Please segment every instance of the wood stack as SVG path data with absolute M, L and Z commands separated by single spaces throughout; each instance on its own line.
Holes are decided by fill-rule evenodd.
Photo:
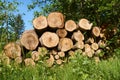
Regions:
M 88 20 L 84 18 L 79 20 L 79 24 L 75 23 L 76 22 L 72 20 L 68 20 L 65 22 L 64 16 L 62 13 L 58 12 L 53 12 L 49 14 L 48 17 L 42 16 L 40 16 L 34 19 L 33 22 L 34 30 L 30 30 L 26 31 L 22 34 L 20 39 L 21 45 L 22 46 L 26 49 L 32 51 L 31 58 L 26 58 L 24 61 L 26 65 L 31 65 L 29 64 L 35 65 L 34 61 L 35 62 L 39 60 L 40 60 L 40 56 L 44 57 L 47 53 L 48 54 L 50 58 L 47 60 L 46 61 L 46 62 L 50 68 L 54 63 L 61 65 L 64 61 L 64 59 L 66 55 L 69 51 L 72 56 L 74 52 L 71 52 L 77 49 L 81 49 L 81 50 L 83 54 L 88 56 L 89 57 L 93 57 L 96 52 L 100 47 L 100 45 L 101 43 L 95 38 L 100 38 L 100 33 L 101 35 L 100 28 L 98 27 L 93 27 L 93 24 L 88 21 Z M 11 58 L 20 57 L 21 55 L 21 49 L 19 46 L 12 43 L 8 44 L 7 44 L 4 49 L 7 56 Z M 87 36 L 87 37 L 84 35 L 89 35 L 90 31 L 92 36 Z M 16 51 L 17 53 L 17 55 L 13 55 L 15 54 Z M 43 51 L 45 50 L 50 50 L 48 51 Z M 97 43 L 99 42 L 99 44 Z

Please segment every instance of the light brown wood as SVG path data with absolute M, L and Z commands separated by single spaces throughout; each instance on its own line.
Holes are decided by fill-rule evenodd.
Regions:
M 47 67 L 52 67 L 52 65 L 53 65 L 55 60 L 54 59 L 53 55 L 50 55 L 50 58 L 46 60 L 46 63 Z
M 16 57 L 15 59 L 15 63 L 19 64 L 22 63 L 22 57 L 20 56 L 21 57 Z
M 31 56 L 34 61 L 38 61 L 40 58 L 39 52 L 35 51 L 33 51 L 31 55 Z
M 79 23 L 79 27 L 82 29 L 87 30 L 91 30 L 93 24 L 88 21 L 87 19 L 83 18 L 84 19 L 80 19 Z
M 64 29 L 57 29 L 56 34 L 61 38 L 63 38 L 67 36 L 67 31 Z
M 73 40 L 78 41 L 83 41 L 84 40 L 84 36 L 79 29 L 78 31 L 73 33 L 72 38 Z
M 57 54 L 57 50 L 54 49 L 50 51 L 50 54 L 55 55 Z
M 4 51 L 7 57 L 8 56 L 10 58 L 15 58 L 21 56 L 21 49 L 20 45 L 13 42 L 9 42 L 11 43 L 6 44 L 4 48 Z
M 48 48 L 52 48 L 57 46 L 59 42 L 59 38 L 57 34 L 52 32 L 46 32 L 44 33 L 43 33 L 39 40 L 40 40 L 41 45 L 48 47 Z
M 27 58 L 23 61 L 25 62 L 25 66 L 35 66 L 35 63 L 32 58 Z
M 62 52 L 58 52 L 58 55 L 61 57 L 65 57 L 65 53 L 61 51 Z
M 77 27 L 76 23 L 72 20 L 67 20 L 69 21 L 66 21 L 65 25 L 65 29 L 70 32 L 72 32 L 77 29 Z
M 84 42 L 83 41 L 80 41 L 76 42 L 73 48 L 76 49 L 83 49 L 84 47 Z
M 58 55 L 53 56 L 56 58 L 54 59 L 59 59 L 61 57 Z
M 57 61 L 56 59 L 56 64 L 61 65 L 63 61 L 64 60 L 59 59 Z
M 72 49 L 73 45 L 73 43 L 71 39 L 69 38 L 61 38 L 58 45 L 58 50 L 62 51 L 65 52 L 63 51 L 67 51 L 71 49 Z
M 101 40 L 99 40 L 98 44 L 100 48 L 104 48 L 106 45 L 105 41 Z
M 92 38 L 88 38 L 88 41 L 87 39 L 86 43 L 90 44 L 94 43 L 94 38 L 90 37 Z
M 99 37 L 100 33 L 100 28 L 98 27 L 94 27 L 93 26 L 92 33 L 94 36 Z
M 28 30 L 26 31 L 22 34 L 22 35 L 20 39 L 21 43 L 26 49 L 31 50 L 35 50 L 39 43 L 38 37 L 34 30 Z
M 40 30 L 47 28 L 48 24 L 47 25 L 47 20 L 45 16 L 40 16 L 38 17 L 33 20 L 33 24 L 35 29 Z
M 47 19 L 49 27 L 54 28 L 63 28 L 64 26 L 64 17 L 62 13 L 58 12 L 53 12 L 49 14 Z
M 99 47 L 97 43 L 93 43 L 92 42 L 91 47 L 93 50 L 97 50 Z
M 93 56 L 93 52 L 90 45 L 89 44 L 85 44 L 85 50 L 84 55 L 88 55 L 86 56 L 91 57 Z
M 71 50 L 68 52 L 69 56 L 74 56 L 75 52 Z

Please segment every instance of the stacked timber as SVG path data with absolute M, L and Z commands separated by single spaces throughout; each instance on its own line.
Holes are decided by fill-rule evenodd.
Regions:
M 83 55 L 85 55 L 89 57 L 93 57 L 94 55 L 98 54 L 98 50 L 101 50 L 101 46 L 105 46 L 105 42 L 102 39 L 102 34 L 100 28 L 96 26 L 94 27 L 92 23 L 90 23 L 90 21 L 84 18 L 80 19 L 78 23 L 77 23 L 71 19 L 72 20 L 67 20 L 65 23 L 65 18 L 63 14 L 59 12 L 51 12 L 47 17 L 45 16 L 40 16 L 34 19 L 33 22 L 34 29 L 32 30 L 28 30 L 23 32 L 20 39 L 20 44 L 15 43 L 11 43 L 7 44 L 4 48 L 5 54 L 10 58 L 14 58 L 17 63 L 21 63 L 22 61 L 24 62 L 26 66 L 31 65 L 35 65 L 35 62 L 39 61 L 41 58 L 42 57 L 49 55 L 49 57 L 46 61 L 46 63 L 50 68 L 55 63 L 59 65 L 63 63 L 67 53 L 71 56 L 73 56 L 75 50 L 79 49 L 81 50 Z M 28 51 L 32 51 L 31 53 L 31 57 L 29 57 L 23 58 L 23 55 L 20 54 L 25 51 L 21 51 L 22 49 L 22 48 L 28 50 Z M 84 36 L 86 35 L 90 35 L 91 32 L 91 36 Z

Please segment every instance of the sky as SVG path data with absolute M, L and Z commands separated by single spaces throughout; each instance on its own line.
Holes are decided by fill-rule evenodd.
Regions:
M 22 16 L 23 21 L 24 19 L 25 26 L 25 30 L 29 30 L 34 28 L 33 27 L 32 21 L 34 17 L 34 11 L 36 10 L 41 11 L 37 8 L 35 8 L 35 9 L 30 11 L 29 9 L 28 11 L 27 5 L 33 2 L 31 1 L 33 0 L 17 0 L 18 2 L 22 2 L 19 6 L 18 4 L 18 8 L 19 12 L 16 12 L 16 14 L 20 13 L 21 14 L 25 14 L 23 15 Z

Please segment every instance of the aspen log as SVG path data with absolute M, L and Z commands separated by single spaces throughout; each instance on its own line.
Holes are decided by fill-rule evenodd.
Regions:
M 65 25 L 65 29 L 70 32 L 73 32 L 76 28 L 77 30 L 77 26 L 76 23 L 72 20 L 67 20 L 69 21 L 66 21 Z
M 93 27 L 92 32 L 94 36 L 99 37 L 100 33 L 100 31 L 99 27 Z
M 32 58 L 27 58 L 23 61 L 25 62 L 25 66 L 35 66 L 35 63 Z
M 50 58 L 46 60 L 47 67 L 52 67 L 52 66 L 54 63 L 54 59 L 53 55 L 50 55 Z
M 59 38 L 58 35 L 52 32 L 46 32 L 44 33 L 43 33 L 39 40 L 40 40 L 41 45 L 45 46 L 49 48 L 52 48 L 57 46 L 59 42 Z
M 93 43 L 92 42 L 91 47 L 93 50 L 97 50 L 99 47 L 97 43 Z
M 8 56 L 10 58 L 15 58 L 21 56 L 21 49 L 20 45 L 13 42 L 8 43 L 6 46 L 5 44 L 4 51 L 7 57 Z
M 31 56 L 34 61 L 38 61 L 40 59 L 39 52 L 35 51 L 33 51 L 31 55 Z
M 77 32 L 74 32 L 71 38 L 76 41 L 83 41 L 84 40 L 84 36 L 79 29 Z
M 58 50 L 63 51 L 63 52 L 66 51 L 70 50 L 73 46 L 73 43 L 71 39 L 67 38 L 61 38 L 58 45 Z
M 53 12 L 49 14 L 47 19 L 49 27 L 54 28 L 63 28 L 64 26 L 64 17 L 62 13 L 58 12 Z
M 79 23 L 79 27 L 82 29 L 86 30 L 90 30 L 91 29 L 93 24 L 88 21 L 89 20 L 82 18 L 84 19 L 80 19 Z
M 34 30 L 27 30 L 29 31 L 25 31 L 22 35 L 20 40 L 22 45 L 27 49 L 29 50 L 33 50 L 36 49 L 37 45 L 38 47 L 39 42 L 38 37 Z
M 47 20 L 45 16 L 40 16 L 38 17 L 33 20 L 33 24 L 35 29 L 40 30 L 47 28 L 47 24 L 48 26 L 47 21 Z
M 57 29 L 56 34 L 61 38 L 63 38 L 67 36 L 67 31 L 64 29 Z
M 76 42 L 73 48 L 78 49 L 83 49 L 84 47 L 84 42 L 83 41 L 80 41 Z
M 58 52 L 58 55 L 61 57 L 65 57 L 65 53 L 61 51 L 62 52 Z
M 59 59 L 57 61 L 56 59 L 56 64 L 61 65 L 63 61 L 64 60 Z

